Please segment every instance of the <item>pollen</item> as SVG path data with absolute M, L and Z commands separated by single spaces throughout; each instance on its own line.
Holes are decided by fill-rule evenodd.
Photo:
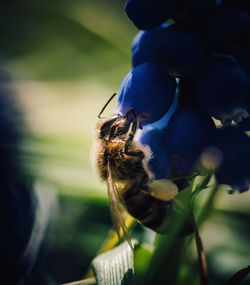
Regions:
M 167 179 L 158 179 L 160 180 L 155 180 L 151 183 L 149 184 L 149 188 L 152 196 L 166 202 L 172 200 L 178 193 L 178 189 L 177 185 L 172 182 L 171 180 Z

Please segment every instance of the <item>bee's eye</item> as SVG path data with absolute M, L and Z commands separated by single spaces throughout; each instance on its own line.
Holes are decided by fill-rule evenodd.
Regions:
M 112 126 L 115 121 L 118 118 L 113 118 L 104 123 L 103 124 L 100 128 L 100 137 L 102 138 L 106 135 L 112 133 L 113 126 L 112 128 Z
M 121 121 L 113 126 L 110 133 L 110 137 L 117 137 L 121 136 L 125 134 L 127 134 L 127 133 L 129 129 L 130 123 L 131 122 L 127 120 L 125 121 Z
M 114 138 L 119 136 L 122 135 L 122 128 L 118 125 L 116 125 L 112 127 L 110 133 L 110 138 Z

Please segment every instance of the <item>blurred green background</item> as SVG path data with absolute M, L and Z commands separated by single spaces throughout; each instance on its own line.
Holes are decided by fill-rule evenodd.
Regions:
M 49 247 L 36 265 L 37 271 L 31 284 L 45 284 L 64 283 L 80 279 L 83 277 L 90 263 L 104 240 L 111 226 L 105 185 L 99 182 L 91 164 L 91 149 L 93 145 L 97 115 L 111 94 L 118 90 L 122 79 L 130 69 L 131 56 L 130 51 L 131 42 L 137 31 L 123 11 L 124 1 L 108 0 L 93 0 L 19 1 L 3 2 L 0 13 L 0 27 L 1 41 L 0 56 L 1 68 L 7 71 L 12 79 L 12 83 L 29 129 L 29 133 L 23 145 L 23 158 L 26 166 L 34 177 L 37 184 L 56 193 L 58 197 L 57 207 L 52 218 L 51 228 L 48 241 Z M 207 255 L 209 272 L 213 284 L 219 284 L 236 271 L 248 265 L 250 258 L 249 234 L 250 200 L 250 193 L 228 195 L 226 190 L 221 190 L 216 199 L 215 208 L 211 217 L 202 229 L 201 233 Z M 190 271 L 193 265 L 187 263 L 183 270 Z M 111 113 L 115 103 L 114 101 L 105 112 Z M 197 274 L 193 278 L 198 279 Z

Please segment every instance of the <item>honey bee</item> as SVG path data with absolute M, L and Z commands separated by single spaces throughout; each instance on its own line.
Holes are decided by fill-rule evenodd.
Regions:
M 117 115 L 102 118 L 101 115 L 108 104 L 116 94 L 116 92 L 108 101 L 103 108 L 98 116 L 99 120 L 96 130 L 97 134 L 95 161 L 97 171 L 101 180 L 107 182 L 109 202 L 110 206 L 112 220 L 116 231 L 119 237 L 120 227 L 121 227 L 128 242 L 132 250 L 133 249 L 128 230 L 125 224 L 123 214 L 124 209 L 142 224 L 147 227 L 152 229 L 157 232 L 161 232 L 161 227 L 165 218 L 168 214 L 172 207 L 172 199 L 177 195 L 178 191 L 177 187 L 167 179 L 153 180 L 154 177 L 148 166 L 148 162 L 152 155 L 149 146 L 143 145 L 134 140 L 139 127 L 139 121 L 136 112 L 132 109 L 127 112 L 125 116 Z

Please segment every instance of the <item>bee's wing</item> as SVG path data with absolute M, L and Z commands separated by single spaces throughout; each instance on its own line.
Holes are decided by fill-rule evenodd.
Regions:
M 113 181 L 112 176 L 111 166 L 109 160 L 107 165 L 108 173 L 108 193 L 110 208 L 112 221 L 119 238 L 120 240 L 120 226 L 126 238 L 128 243 L 132 250 L 134 252 L 133 247 L 128 230 L 123 217 L 122 213 L 123 211 L 121 202 Z

